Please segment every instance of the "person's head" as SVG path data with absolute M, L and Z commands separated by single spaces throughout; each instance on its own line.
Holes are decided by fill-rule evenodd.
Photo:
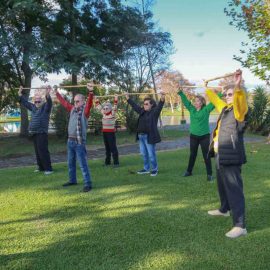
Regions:
M 150 97 L 146 97 L 145 99 L 144 97 L 143 107 L 145 111 L 149 111 L 154 107 L 156 106 L 156 102 L 151 98 Z
M 223 89 L 224 89 L 223 93 L 223 97 L 224 97 L 227 104 L 229 104 L 233 103 L 233 99 L 234 91 L 235 86 L 232 84 L 228 84 L 230 85 L 226 85 Z
M 106 102 L 102 104 L 102 107 L 103 113 L 107 114 L 111 112 L 112 110 L 112 106 L 110 102 Z
M 78 95 L 75 95 L 74 100 L 74 104 L 75 108 L 79 108 L 83 106 L 85 103 L 85 99 L 84 95 L 80 94 L 76 94 Z
M 33 100 L 36 107 L 39 108 L 42 106 L 44 102 L 41 95 L 42 94 L 36 93 L 34 96 Z
M 194 103 L 194 107 L 195 105 L 196 110 L 200 110 L 206 105 L 206 101 L 204 97 L 199 95 L 196 95 L 195 98 Z

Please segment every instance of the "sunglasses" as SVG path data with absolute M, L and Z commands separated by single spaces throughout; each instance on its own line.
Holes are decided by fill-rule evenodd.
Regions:
M 33 103 L 38 104 L 42 103 L 40 102 L 42 101 L 36 101 Z
M 103 110 L 109 110 L 109 108 L 108 107 L 104 107 Z
M 233 93 L 227 93 L 229 94 L 224 94 L 224 97 L 232 97 L 233 95 Z
M 151 104 L 147 103 L 142 104 L 145 106 L 149 106 Z

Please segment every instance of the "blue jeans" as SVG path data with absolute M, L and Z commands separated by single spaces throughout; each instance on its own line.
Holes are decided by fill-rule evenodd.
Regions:
M 140 152 L 143 158 L 144 165 L 144 169 L 148 171 L 150 170 L 150 164 L 151 162 L 152 170 L 158 170 L 157 160 L 156 157 L 155 144 L 149 144 L 147 140 L 148 136 L 147 134 L 140 134 L 138 135 L 139 139 Z
M 69 181 L 73 183 L 77 183 L 76 172 L 76 159 L 78 159 L 80 167 L 82 172 L 85 187 L 86 186 L 92 187 L 91 177 L 90 172 L 88 167 L 86 149 L 85 144 L 79 144 L 75 141 L 68 140 L 67 144 L 68 152 L 68 163 L 69 177 Z

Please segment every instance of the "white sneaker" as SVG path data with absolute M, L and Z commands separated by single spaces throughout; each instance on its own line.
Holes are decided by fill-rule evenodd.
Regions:
M 38 169 L 36 169 L 35 168 L 34 173 L 42 172 Z
M 53 171 L 44 171 L 44 175 L 49 175 L 53 173 Z
M 230 212 L 228 211 L 225 213 L 220 212 L 220 210 L 218 209 L 214 210 L 212 210 L 208 211 L 208 214 L 212 216 L 222 216 L 226 217 L 230 216 Z
M 245 228 L 237 227 L 233 227 L 230 231 L 225 234 L 227 237 L 232 238 L 236 238 L 242 236 L 247 235 L 247 230 Z

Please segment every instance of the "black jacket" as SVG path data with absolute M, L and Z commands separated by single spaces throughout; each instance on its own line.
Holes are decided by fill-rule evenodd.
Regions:
M 221 113 L 217 122 L 217 124 L 220 120 L 220 127 L 218 135 L 218 157 L 220 165 L 241 165 L 246 163 L 246 158 L 243 135 L 245 130 L 246 122 L 240 122 L 236 120 L 234 114 L 233 107 L 227 108 L 226 106 Z M 213 145 L 214 146 L 213 138 L 217 128 L 216 126 L 212 134 L 212 139 L 210 143 L 210 153 L 214 153 Z
M 149 120 L 148 143 L 150 144 L 160 143 L 161 139 L 157 126 L 159 116 L 163 107 L 164 103 L 163 101 L 159 101 L 158 105 L 156 107 L 152 107 L 152 109 L 148 112 L 149 114 L 148 118 Z M 132 107 L 139 115 L 139 119 L 145 112 L 146 114 L 146 111 L 138 105 L 131 99 L 129 97 L 128 102 Z M 138 140 L 138 132 L 136 135 L 136 139 Z
M 32 134 L 44 133 L 48 133 L 49 120 L 52 107 L 52 101 L 50 96 L 45 98 L 47 99 L 45 103 L 39 108 L 38 108 L 32 103 L 28 102 L 28 100 L 23 96 L 21 96 L 19 102 L 29 110 L 31 111 L 31 119 L 29 125 L 29 133 Z

